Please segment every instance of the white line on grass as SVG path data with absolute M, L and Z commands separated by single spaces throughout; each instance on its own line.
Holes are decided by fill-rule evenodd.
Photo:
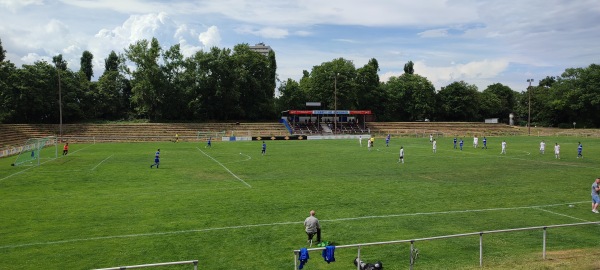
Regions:
M 88 241 L 113 239 L 122 238 L 130 238 L 150 236 L 168 235 L 189 233 L 204 232 L 223 230 L 240 229 L 271 226 L 303 224 L 303 221 L 294 221 L 290 222 L 283 222 L 260 224 L 255 224 L 232 226 L 198 229 L 165 232 L 161 232 L 134 234 L 122 235 L 107 236 L 84 238 L 55 241 L 30 243 L 10 245 L 0 246 L 0 249 L 18 248 L 23 247 L 60 244 L 69 243 Z M 321 222 L 332 222 L 367 219 L 402 217 L 410 216 L 431 215 L 480 212 L 527 209 L 538 209 L 545 207 L 560 206 L 574 204 L 588 203 L 590 201 L 583 201 L 581 202 L 576 202 L 556 204 L 518 207 L 496 208 L 481 209 L 461 210 L 437 212 L 408 213 L 402 214 L 383 215 L 333 219 L 327 220 L 321 220 Z
M 94 170 L 100 165 L 107 160 L 113 156 L 114 156 L 114 154 L 106 158 L 99 163 L 91 169 L 93 171 Z
M 591 222 L 591 221 L 575 217 L 559 213 L 544 209 L 540 208 L 535 208 L 535 209 L 546 212 L 561 216 L 567 217 L 573 219 L 586 222 Z
M 229 164 L 233 163 L 244 162 L 249 160 L 252 159 L 251 156 L 244 154 L 240 153 L 238 154 L 246 157 L 247 157 L 246 159 L 242 160 L 235 161 L 229 162 L 224 162 L 221 164 Z
M 201 148 L 196 147 L 198 150 L 221 166 L 228 172 L 237 179 L 247 186 L 251 188 L 252 186 L 247 183 L 235 174 L 232 172 L 225 166 L 220 162 L 215 159 L 200 149 Z

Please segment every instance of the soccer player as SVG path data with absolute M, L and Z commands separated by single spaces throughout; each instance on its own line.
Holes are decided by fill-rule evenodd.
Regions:
M 596 213 L 600 213 L 599 212 L 597 209 L 599 205 L 600 201 L 599 193 L 600 189 L 600 178 L 596 178 L 594 182 L 591 187 L 592 205 L 592 212 Z
M 475 134 L 473 141 L 473 144 L 474 148 L 478 148 L 478 138 Z
M 544 154 L 545 152 L 545 145 L 546 145 L 544 141 L 541 141 L 540 144 L 540 154 Z
M 404 151 L 403 146 L 401 146 L 399 154 L 399 161 L 397 162 L 404 164 Z
M 372 141 L 369 139 L 367 142 L 367 146 L 369 151 L 371 151 L 372 145 Z
M 457 139 L 456 136 L 453 140 L 454 149 L 457 149 Z
M 555 143 L 554 149 L 555 157 L 556 159 L 560 159 L 560 145 L 557 143 Z
M 179 137 L 177 133 L 176 132 L 175 139 L 175 143 L 177 143 L 179 139 Z
M 159 148 L 155 154 L 154 164 L 151 165 L 150 168 L 153 168 L 153 166 L 156 166 L 156 168 L 159 168 L 160 158 L 160 150 Z
M 371 146 L 372 147 L 374 147 L 374 144 L 375 138 L 373 137 L 370 138 Z
M 261 154 L 264 156 L 266 153 L 266 147 L 267 147 L 265 142 L 263 141 Z
M 581 158 L 579 157 L 583 158 L 582 151 L 582 146 L 581 142 L 578 143 L 578 147 L 577 149 L 578 153 L 577 158 Z
M 430 143 L 433 143 L 433 136 L 434 135 L 430 134 L 429 139 Z
M 487 139 L 484 135 L 483 140 L 483 144 L 482 149 L 487 149 Z
M 386 147 L 389 147 L 390 136 L 392 135 L 388 134 L 386 138 Z
M 436 153 L 437 145 L 437 143 L 435 139 L 434 138 L 432 145 L 433 149 L 433 153 Z
M 506 154 L 506 147 L 507 143 L 503 140 L 502 144 L 501 145 L 501 154 Z
M 211 148 L 211 141 L 212 137 L 209 137 L 207 141 L 207 146 L 205 147 Z
M 462 138 L 461 138 L 459 143 L 460 147 L 461 152 L 463 149 L 464 142 Z
M 67 155 L 68 153 L 68 151 L 69 147 L 68 142 L 66 143 L 65 144 L 63 148 L 63 155 Z
M 359 144 L 362 148 L 362 135 L 359 135 Z

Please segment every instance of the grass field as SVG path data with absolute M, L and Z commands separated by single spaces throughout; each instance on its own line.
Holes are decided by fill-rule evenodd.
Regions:
M 433 154 L 428 139 L 393 138 L 388 148 L 379 137 L 372 152 L 355 140 L 289 141 L 267 141 L 267 156 L 260 155 L 261 142 L 213 142 L 213 148 L 205 148 L 204 143 L 170 143 L 70 144 L 70 153 L 36 167 L 10 166 L 14 158 L 0 158 L 0 269 L 86 269 L 199 259 L 199 269 L 293 269 L 293 250 L 307 246 L 302 224 L 311 209 L 315 210 L 323 228 L 323 239 L 338 245 L 419 238 L 490 230 L 596 221 L 600 221 L 600 215 L 591 212 L 590 186 L 595 178 L 600 176 L 600 139 L 565 137 L 488 137 L 488 150 L 473 149 L 472 138 L 465 139 L 464 151 L 452 149 L 452 138 L 438 138 L 438 153 Z M 414 269 L 440 269 L 477 268 L 479 264 L 479 236 L 416 242 L 420 253 Z M 513 268 L 516 262 L 541 260 L 542 230 L 484 235 L 484 265 Z M 600 248 L 600 225 L 548 229 L 549 260 L 558 252 L 586 253 Z M 386 269 L 408 269 L 409 243 L 361 248 L 361 257 L 365 262 L 382 261 Z M 336 262 L 327 265 L 316 251 L 304 269 L 352 269 L 357 249 L 336 249 Z M 150 169 L 156 148 L 162 149 L 160 169 Z M 554 159 L 553 146 L 556 141 L 561 144 L 561 160 Z M 584 144 L 584 159 L 576 159 L 578 140 Z M 400 145 L 405 147 L 405 164 L 397 164 Z M 538 151 L 540 139 L 547 141 L 546 154 L 541 156 Z M 507 155 L 500 155 L 500 143 L 503 139 L 508 142 Z M 192 269 L 181 266 L 161 269 Z

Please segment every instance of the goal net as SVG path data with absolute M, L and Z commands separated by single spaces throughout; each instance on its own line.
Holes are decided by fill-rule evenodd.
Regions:
M 217 132 L 212 132 L 198 131 L 197 136 L 197 140 L 204 141 L 205 141 L 209 138 L 212 138 L 213 140 L 217 138 L 220 139 L 226 135 L 226 133 L 225 131 Z
M 56 137 L 50 136 L 51 137 L 37 138 L 33 138 L 29 139 L 22 145 L 15 161 L 12 165 L 15 166 L 36 166 L 41 164 L 41 160 L 47 160 L 56 159 L 58 156 L 58 142 Z

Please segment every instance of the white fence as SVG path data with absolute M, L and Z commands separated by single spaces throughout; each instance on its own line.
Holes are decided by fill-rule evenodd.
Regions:
M 360 257 L 361 247 L 367 246 L 382 245 L 405 243 L 411 243 L 410 250 L 409 263 L 410 269 L 413 269 L 416 255 L 415 252 L 414 243 L 420 241 L 434 240 L 470 236 L 479 235 L 479 255 L 480 267 L 483 267 L 483 235 L 486 234 L 500 233 L 520 231 L 535 230 L 543 229 L 542 252 L 542 258 L 546 260 L 546 237 L 547 229 L 550 228 L 564 227 L 586 225 L 600 225 L 600 222 L 585 222 L 581 223 L 577 223 L 541 226 L 520 228 L 499 230 L 485 231 L 441 236 L 404 240 L 390 241 L 344 245 L 336 246 L 336 249 L 345 248 L 356 248 L 358 249 L 357 253 L 358 261 L 360 261 Z M 298 258 L 300 250 L 294 250 L 294 270 L 298 269 Z M 312 248 L 306 250 L 311 251 L 324 250 L 325 246 L 320 248 Z M 360 270 L 360 265 L 357 265 L 357 269 Z
M 198 268 L 198 260 L 190 260 L 192 261 L 188 261 L 168 262 L 162 263 L 146 264 L 142 265 L 124 266 L 108 268 L 94 269 L 97 270 L 116 270 L 142 268 L 148 267 L 167 266 L 176 265 L 189 264 L 193 264 L 195 270 L 199 269 Z

